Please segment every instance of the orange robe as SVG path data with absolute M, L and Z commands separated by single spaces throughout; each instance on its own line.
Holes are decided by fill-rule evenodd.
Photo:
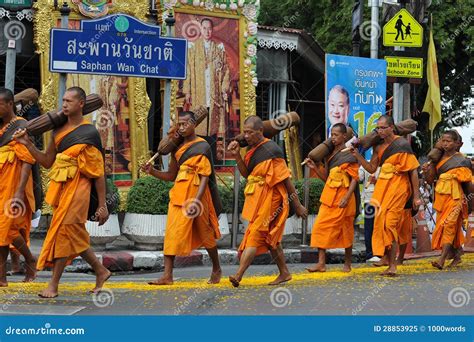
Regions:
M 379 177 L 375 186 L 373 195 L 370 202 L 376 209 L 376 215 L 374 219 L 374 227 L 372 240 L 373 254 L 377 256 L 384 256 L 386 248 L 391 246 L 393 241 L 400 242 L 398 232 L 404 208 L 408 200 L 412 193 L 412 188 L 408 172 L 418 168 L 419 164 L 414 154 L 402 152 L 391 155 L 381 166 Z M 382 158 L 383 150 L 379 152 L 379 159 Z M 396 139 L 404 139 L 400 137 Z
M 198 155 L 188 159 L 181 165 L 174 185 L 170 191 L 170 200 L 168 209 L 167 222 L 164 241 L 164 254 L 174 256 L 185 256 L 190 254 L 192 250 L 201 247 L 208 249 L 216 246 L 216 240 L 222 237 L 219 230 L 218 219 L 214 207 L 209 187 L 208 185 L 201 199 L 200 214 L 193 218 L 186 216 L 185 207 L 197 195 L 200 183 L 200 176 L 209 177 L 212 172 L 212 168 L 211 163 L 205 155 Z M 184 144 L 176 151 L 175 156 L 178 161 L 183 153 L 194 144 L 205 140 L 200 137 L 195 140 Z
M 354 237 L 354 222 L 356 210 L 356 200 L 353 192 L 345 208 L 339 208 L 339 203 L 343 197 L 347 194 L 351 180 L 352 179 L 358 180 L 358 173 L 359 165 L 356 163 L 345 163 L 341 165 L 331 168 L 324 188 L 320 199 L 321 205 L 315 222 L 313 227 L 310 246 L 323 249 L 340 248 L 348 248 L 352 246 Z
M 243 239 L 239 248 L 240 254 L 247 247 L 257 247 L 257 255 L 265 253 L 270 249 L 274 249 L 281 241 L 284 231 L 285 224 L 289 211 L 289 206 L 288 193 L 286 187 L 283 182 L 292 175 L 289 170 L 284 159 L 279 158 L 265 160 L 256 165 L 248 177 L 245 189 L 245 200 L 242 212 L 242 217 L 249 223 Z M 264 141 L 247 152 L 245 159 L 247 166 L 251 157 L 258 147 L 270 140 L 264 138 Z
M 90 238 L 85 226 L 89 207 L 91 186 L 92 179 L 104 177 L 104 162 L 102 154 L 95 146 L 84 144 L 78 144 L 70 147 L 63 152 L 56 155 L 56 159 L 49 174 L 50 184 L 45 200 L 53 207 L 53 217 L 38 260 L 37 269 L 41 270 L 46 266 L 51 266 L 54 260 L 60 258 L 66 258 L 70 261 L 90 247 Z M 64 137 L 75 129 L 69 129 L 55 136 L 54 141 L 57 148 Z M 88 124 L 84 120 L 83 124 Z
M 1 147 L 0 148 L 0 246 L 9 246 L 15 239 L 21 235 L 28 244 L 31 225 L 32 212 L 35 210 L 35 202 L 33 190 L 33 180 L 31 170 L 25 188 L 25 203 L 20 204 L 19 212 L 15 213 L 10 211 L 10 205 L 14 195 L 19 185 L 21 170 L 24 163 L 33 164 L 36 162 L 25 146 L 13 141 Z M 4 129 L 0 133 L 0 137 L 4 133 Z M 19 118 L 16 120 L 23 120 L 25 119 Z
M 398 241 L 400 245 L 403 245 L 408 243 L 411 241 L 412 237 L 413 224 L 412 217 L 411 209 L 403 209 L 401 218 L 400 223 L 398 226 L 398 230 L 397 231 L 399 239 Z
M 465 240 L 462 232 L 462 221 L 468 217 L 467 208 L 467 202 L 462 201 L 464 194 L 461 186 L 461 182 L 469 182 L 472 178 L 472 173 L 470 169 L 466 167 L 457 167 L 446 172 L 440 175 L 436 184 L 435 191 L 435 200 L 433 206 L 437 213 L 435 229 L 432 236 L 432 250 L 440 250 L 446 244 L 451 244 L 455 248 L 460 248 Z M 436 166 L 437 170 L 450 158 L 447 158 L 440 161 Z

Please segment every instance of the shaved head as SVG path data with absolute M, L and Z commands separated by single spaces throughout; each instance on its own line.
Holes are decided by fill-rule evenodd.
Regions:
M 257 130 L 263 129 L 263 122 L 260 117 L 254 115 L 246 118 L 245 122 L 243 123 L 252 127 L 252 129 Z
M 384 120 L 385 123 L 390 126 L 393 125 L 394 125 L 394 121 L 392 116 L 387 115 L 383 115 L 377 120 L 381 121 L 379 120 Z

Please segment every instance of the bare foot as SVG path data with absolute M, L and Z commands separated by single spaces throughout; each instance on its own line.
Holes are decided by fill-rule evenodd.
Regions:
M 110 277 L 112 273 L 109 270 L 105 269 L 106 270 L 101 273 L 96 275 L 96 284 L 95 288 L 88 292 L 92 293 L 97 294 L 101 291 L 104 284 Z
M 274 280 L 267 285 L 277 285 L 290 281 L 292 278 L 291 274 L 287 273 L 288 274 L 281 274 Z
M 150 285 L 155 285 L 159 286 L 164 285 L 172 285 L 173 283 L 173 282 L 172 278 L 167 277 L 163 277 L 153 281 L 147 283 Z
M 58 291 L 56 286 L 56 288 L 50 285 L 49 285 L 47 289 L 46 289 L 37 295 L 40 297 L 49 299 L 58 297 Z
M 210 278 L 207 283 L 210 284 L 217 284 L 219 283 L 221 279 L 222 273 L 221 269 L 217 270 L 219 271 L 213 272 L 212 271 Z
M 439 264 L 438 261 L 432 261 L 431 263 L 433 267 L 437 268 L 437 269 L 441 270 L 443 269 L 443 265 Z
M 397 265 L 403 265 L 404 259 L 400 259 L 398 257 L 396 261 Z
M 342 272 L 346 272 L 347 273 L 352 271 L 350 270 L 352 270 L 350 265 L 344 265 L 342 271 Z
M 378 262 L 373 263 L 373 266 L 378 267 L 388 266 L 388 262 L 385 260 L 383 259 Z
M 326 270 L 325 265 L 321 264 L 316 264 L 314 267 L 310 268 L 306 268 L 307 271 L 311 273 L 316 272 L 325 272 Z
M 462 262 L 461 257 L 455 257 L 452 261 L 448 266 L 447 268 L 451 269 L 452 268 L 456 267 L 458 265 Z
M 239 281 L 237 278 L 233 276 L 229 276 L 229 280 L 232 284 L 235 287 L 239 287 L 240 283 L 240 279 Z
M 395 277 L 397 276 L 396 269 L 397 268 L 390 268 L 389 266 L 389 268 L 385 270 L 381 273 L 378 275 L 382 276 L 391 277 Z
M 23 281 L 24 283 L 33 282 L 36 278 L 37 274 L 36 265 L 36 260 L 34 259 L 25 265 L 26 275 Z
M 0 281 L 0 287 L 8 287 L 8 282 L 6 281 Z

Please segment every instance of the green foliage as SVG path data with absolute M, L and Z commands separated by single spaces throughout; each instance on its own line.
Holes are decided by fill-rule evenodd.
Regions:
M 474 39 L 474 7 L 472 1 L 464 0 L 433 0 L 431 5 L 425 12 L 426 19 L 432 15 L 433 21 L 433 32 L 436 48 L 439 78 L 441 88 L 442 110 L 443 121 L 438 125 L 435 134 L 435 138 L 447 127 L 462 126 L 470 121 L 470 109 L 467 102 L 472 95 L 473 74 L 472 70 L 474 58 L 472 51 L 472 43 Z M 346 55 L 352 55 L 352 11 L 353 1 L 333 0 L 284 0 L 280 1 L 268 0 L 262 0 L 260 15 L 258 21 L 260 25 L 269 25 L 281 27 L 303 29 L 310 33 L 327 53 Z M 421 85 L 413 86 L 417 106 L 411 110 L 422 110 L 428 88 L 425 71 L 425 76 Z M 426 60 L 429 38 L 429 24 L 424 24 L 424 44 L 422 49 L 412 49 L 411 53 L 419 51 Z M 360 52 L 362 57 L 370 57 L 370 40 L 361 40 Z M 383 47 L 381 37 L 379 43 L 379 58 L 389 55 L 393 55 L 393 47 Z M 363 0 L 364 6 L 364 21 L 370 22 L 370 16 L 371 12 L 366 0 Z M 420 139 L 423 146 L 420 150 L 425 151 L 429 148 L 426 144 L 430 139 Z M 427 116 L 421 116 L 416 119 L 423 123 L 427 123 Z M 426 127 L 422 127 L 424 137 L 430 137 Z M 387 97 L 391 96 L 392 88 L 388 86 Z M 386 23 L 380 22 L 380 28 Z
M 233 213 L 234 197 L 234 192 L 233 183 L 226 186 L 219 184 L 218 187 L 219 194 L 223 205 L 223 213 L 227 213 L 229 214 Z M 244 199 L 244 191 L 245 185 L 241 181 L 239 192 L 239 212 L 241 212 L 243 207 Z
M 138 179 L 130 189 L 127 200 L 127 212 L 141 214 L 166 215 L 168 210 L 169 198 L 169 192 L 173 185 L 173 183 L 160 180 L 151 176 L 147 176 Z
M 309 181 L 309 201 L 308 210 L 309 214 L 317 214 L 319 210 L 320 204 L 320 199 L 324 186 L 324 182 L 319 179 L 310 178 Z M 294 183 L 296 189 L 301 203 L 304 204 L 304 180 L 295 180 Z
M 112 179 L 107 178 L 106 182 L 107 184 L 107 189 L 106 200 L 107 206 L 110 210 L 111 208 L 110 214 L 117 214 L 118 211 L 120 206 L 120 199 L 119 192 L 117 187 L 114 183 Z
M 439 1 L 434 1 L 429 9 L 433 18 L 433 32 L 436 49 L 440 85 L 441 87 L 442 111 L 443 120 L 437 127 L 435 134 L 437 136 L 448 127 L 461 126 L 469 123 L 471 110 L 468 105 L 467 100 L 472 94 L 473 75 L 472 70 L 474 59 L 472 51 L 472 43 L 474 39 L 474 7 L 470 1 L 461 0 L 453 1 Z M 424 97 L 420 97 L 419 108 L 423 107 Z

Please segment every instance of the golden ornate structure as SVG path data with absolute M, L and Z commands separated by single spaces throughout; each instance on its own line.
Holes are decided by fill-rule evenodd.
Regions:
M 193 1 L 184 4 L 183 1 L 165 0 L 157 2 L 158 20 L 165 30 L 163 19 L 169 11 L 205 15 L 210 15 L 219 17 L 237 19 L 239 27 L 239 68 L 240 112 L 241 124 L 247 116 L 255 115 L 256 109 L 256 86 L 257 82 L 256 71 L 257 26 L 256 21 L 259 9 L 257 0 L 232 0 L 228 3 L 221 3 L 211 0 L 206 1 L 204 6 Z M 40 57 L 41 93 L 39 102 L 43 113 L 57 109 L 58 99 L 59 74 L 49 72 L 50 29 L 59 26 L 61 15 L 59 9 L 54 7 L 54 0 L 39 0 L 34 3 L 35 14 L 34 19 L 34 39 L 36 50 Z M 130 171 L 134 182 L 139 176 L 139 166 L 150 158 L 148 139 L 148 115 L 151 104 L 146 91 L 146 79 L 129 77 L 127 89 L 128 97 L 128 114 L 130 134 Z M 145 22 L 149 13 L 149 0 L 124 1 L 114 0 L 107 14 L 123 13 L 133 16 Z M 69 17 L 70 21 L 90 20 L 81 14 L 77 4 L 71 1 L 66 1 L 72 10 Z M 125 208 L 126 199 L 128 188 L 119 188 L 121 200 L 121 209 Z M 172 95 L 170 100 L 172 119 L 176 112 L 176 97 Z M 43 186 L 46 190 L 49 181 L 47 177 L 43 177 Z M 172 81 L 172 94 L 176 93 L 177 82 Z M 48 134 L 44 141 L 49 142 Z M 48 213 L 50 208 L 44 208 Z
M 43 112 L 51 111 L 57 108 L 58 100 L 58 95 L 57 91 L 59 82 L 59 74 L 49 72 L 50 29 L 57 27 L 61 17 L 59 10 L 54 8 L 54 0 L 39 0 L 33 4 L 35 10 L 34 23 L 34 40 L 36 47 L 36 51 L 40 57 L 40 73 L 42 81 L 42 86 L 40 98 L 40 105 Z M 129 111 L 131 154 L 131 169 L 132 179 L 135 180 L 139 177 L 139 166 L 141 162 L 146 161 L 149 157 L 150 153 L 148 149 L 148 136 L 147 119 L 151 103 L 147 95 L 145 79 L 129 77 L 128 92 L 130 96 Z M 132 2 L 126 1 L 115 1 L 109 12 L 110 14 L 117 13 L 123 13 L 131 15 L 141 20 L 145 21 L 149 10 L 149 0 L 137 0 Z M 82 16 L 76 4 L 66 0 L 72 11 L 68 19 L 73 20 L 88 20 L 89 18 Z M 127 189 L 120 189 L 122 206 L 125 204 Z M 43 178 L 45 188 L 49 179 Z M 45 141 L 49 141 L 47 136 Z

